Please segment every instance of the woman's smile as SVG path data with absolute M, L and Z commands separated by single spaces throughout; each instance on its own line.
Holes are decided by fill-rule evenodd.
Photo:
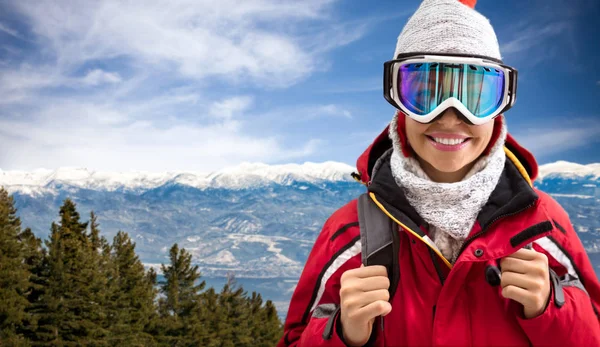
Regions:
M 458 151 L 466 147 L 471 139 L 471 137 L 465 135 L 448 133 L 434 132 L 436 133 L 424 134 L 424 135 L 435 149 L 442 151 Z

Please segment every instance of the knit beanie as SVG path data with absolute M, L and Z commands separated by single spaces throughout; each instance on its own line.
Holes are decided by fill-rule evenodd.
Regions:
M 488 19 L 474 9 L 477 0 L 424 0 L 418 9 L 408 21 L 398 38 L 394 55 L 394 59 L 401 53 L 452 53 L 470 55 L 480 55 L 501 60 L 498 41 L 495 32 Z
M 477 0 L 423 0 L 418 9 L 408 21 L 399 36 L 394 54 L 394 60 L 399 54 L 408 53 L 434 53 L 441 54 L 445 53 L 483 56 L 501 60 L 501 56 L 498 42 L 495 32 L 488 19 L 474 9 Z M 405 115 L 399 110 L 395 115 L 392 124 L 396 124 L 399 138 L 395 143 L 401 144 L 401 148 L 394 148 L 407 157 L 411 156 L 412 151 L 406 138 L 405 125 Z M 496 117 L 494 127 L 494 133 L 483 155 L 487 155 L 499 137 L 504 117 Z

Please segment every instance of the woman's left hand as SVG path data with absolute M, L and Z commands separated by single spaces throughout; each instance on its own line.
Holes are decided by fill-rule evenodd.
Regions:
M 551 291 L 550 282 L 548 259 L 546 255 L 531 249 L 524 248 L 501 260 L 500 265 L 502 274 L 501 279 L 502 295 L 506 298 L 514 300 L 522 304 L 524 308 L 524 316 L 528 319 L 536 317 L 543 313 L 547 305 Z

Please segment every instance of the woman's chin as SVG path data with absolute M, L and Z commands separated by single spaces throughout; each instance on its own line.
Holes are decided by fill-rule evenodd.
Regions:
M 461 171 L 464 167 L 468 165 L 468 163 L 464 163 L 461 161 L 437 161 L 439 162 L 430 163 L 430 165 L 438 171 L 442 173 L 452 174 Z

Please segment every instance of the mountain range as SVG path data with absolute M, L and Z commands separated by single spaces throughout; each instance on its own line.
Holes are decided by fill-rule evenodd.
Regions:
M 31 171 L 0 171 L 0 184 L 12 194 L 24 227 L 29 227 L 43 239 L 49 234 L 51 221 L 57 221 L 59 208 L 66 197 L 76 202 L 79 213 L 86 221 L 92 209 L 97 216 L 102 232 L 110 241 L 119 229 L 128 232 L 136 243 L 136 251 L 147 266 L 159 269 L 159 264 L 168 262 L 168 249 L 174 242 L 191 252 L 204 277 L 217 284 L 229 273 L 233 273 L 241 284 L 258 290 L 279 304 L 280 313 L 287 311 L 287 303 L 316 237 L 326 219 L 337 209 L 365 191 L 365 187 L 354 181 L 350 175 L 354 168 L 342 163 L 316 163 L 273 165 L 244 163 L 238 166 L 211 173 L 183 172 L 154 173 L 146 172 L 102 172 L 81 168 L 39 169 Z M 535 185 L 553 196 L 567 211 L 596 269 L 600 274 L 600 164 L 583 165 L 561 161 L 541 166 Z

